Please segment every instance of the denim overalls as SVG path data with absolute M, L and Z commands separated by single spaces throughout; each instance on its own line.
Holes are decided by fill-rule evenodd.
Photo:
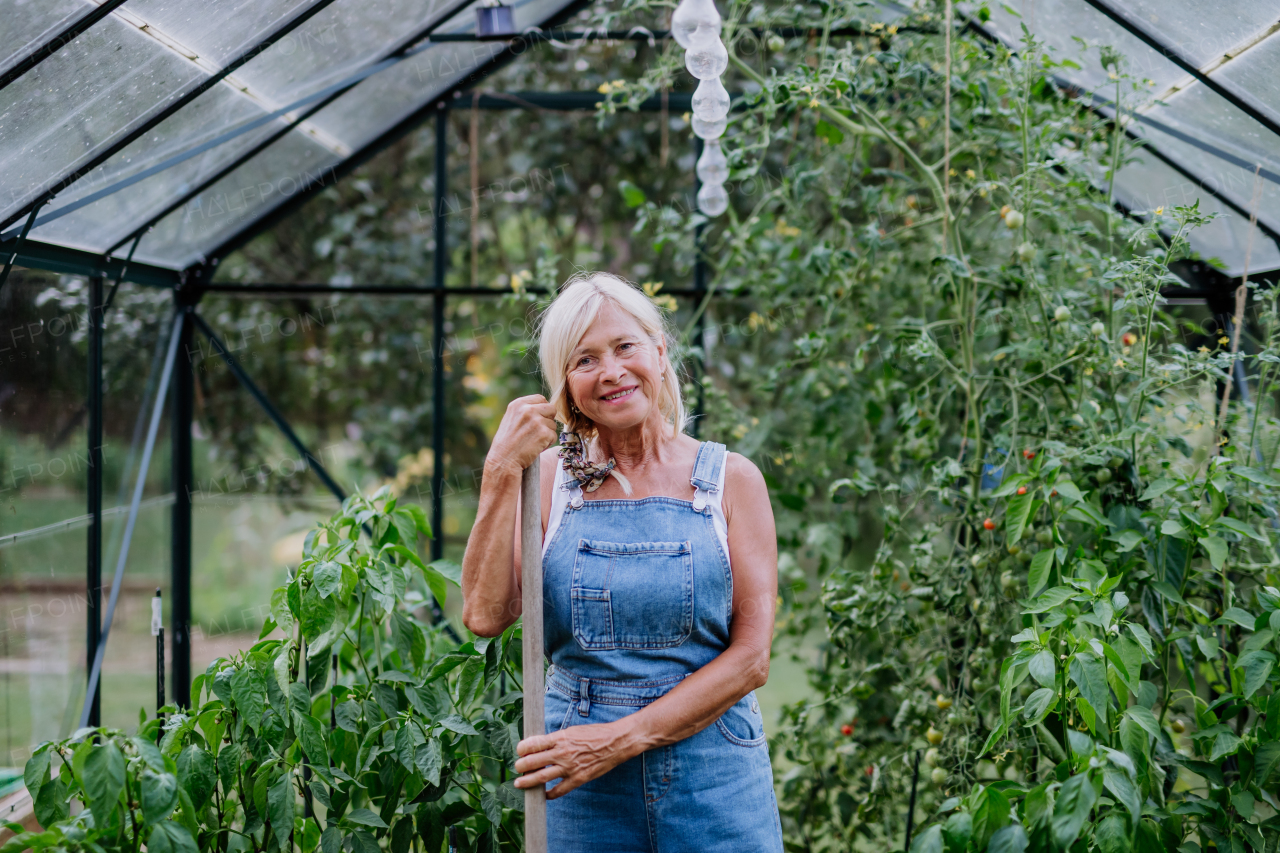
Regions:
M 553 663 L 547 674 L 545 723 L 548 734 L 576 725 L 613 722 L 645 707 L 728 648 L 732 598 L 732 582 L 722 504 L 726 450 L 723 444 L 701 443 L 693 473 L 694 501 L 655 496 L 638 500 L 584 500 L 581 489 L 559 470 L 543 553 L 546 654 Z M 647 751 L 548 804 L 548 842 L 553 853 L 782 853 L 781 829 L 761 711 L 753 690 L 712 724 L 682 741 Z

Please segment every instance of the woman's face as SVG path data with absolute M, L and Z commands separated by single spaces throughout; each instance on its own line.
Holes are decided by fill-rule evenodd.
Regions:
M 652 341 L 634 318 L 607 301 L 569 358 L 567 376 L 569 400 L 600 429 L 623 430 L 640 425 L 658 409 L 659 389 L 665 362 L 665 343 Z

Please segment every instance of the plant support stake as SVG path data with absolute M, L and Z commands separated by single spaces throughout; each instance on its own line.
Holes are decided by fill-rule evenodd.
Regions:
M 543 582 L 541 561 L 542 539 L 539 460 L 535 457 L 533 463 L 523 471 L 521 491 L 521 561 L 523 618 L 522 635 L 523 667 L 523 717 L 525 738 L 544 735 L 543 603 Z M 525 790 L 525 850 L 529 853 L 547 853 L 546 790 L 542 784 Z

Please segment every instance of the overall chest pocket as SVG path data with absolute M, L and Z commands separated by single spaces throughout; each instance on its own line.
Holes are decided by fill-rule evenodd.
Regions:
M 690 542 L 616 543 L 582 539 L 579 543 L 574 569 L 571 592 L 573 635 L 585 650 L 635 649 L 654 649 L 678 646 L 691 635 L 693 623 L 693 561 Z

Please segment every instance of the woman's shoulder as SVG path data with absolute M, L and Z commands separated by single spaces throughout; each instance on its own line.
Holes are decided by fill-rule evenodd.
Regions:
M 736 452 L 726 451 L 726 491 L 730 492 L 746 490 L 768 492 L 761 470 L 750 459 Z

